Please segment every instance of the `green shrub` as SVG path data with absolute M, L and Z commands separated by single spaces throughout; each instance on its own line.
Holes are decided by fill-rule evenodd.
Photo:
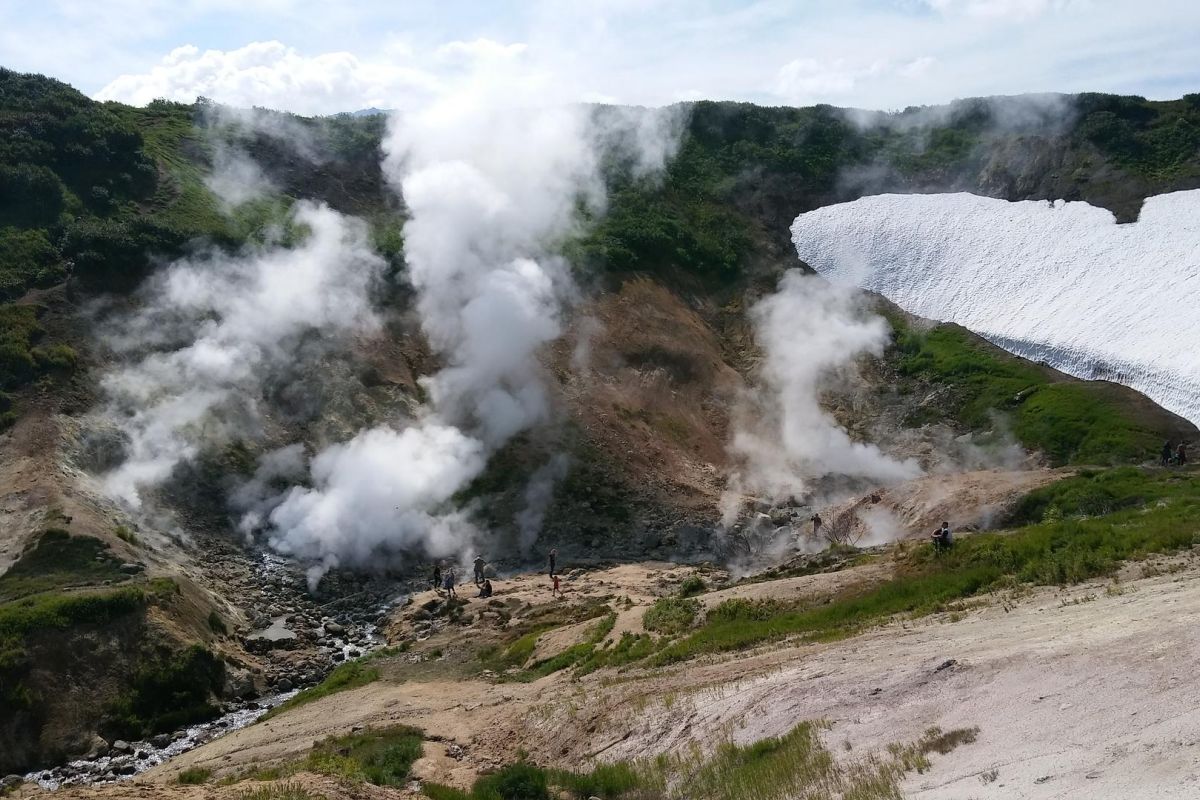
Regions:
M 210 630 L 215 634 L 223 636 L 228 634 L 228 628 L 223 620 L 217 612 L 213 609 L 208 616 L 207 620 Z
M 677 597 L 659 598 L 645 613 L 643 620 L 644 627 L 648 630 L 667 635 L 677 634 L 691 627 L 700 611 L 700 603 L 694 599 Z
M 39 593 L 77 586 L 95 585 L 108 581 L 120 581 L 127 577 L 120 572 L 120 561 L 113 557 L 105 544 L 96 538 L 87 536 L 72 536 L 65 530 L 53 528 L 45 531 L 21 555 L 8 571 L 0 576 L 0 602 Z
M 138 738 L 218 716 L 220 710 L 210 701 L 213 695 L 219 694 L 224 684 L 225 664 L 218 656 L 200 645 L 193 645 L 177 653 L 158 653 L 145 658 L 132 676 L 126 693 L 109 707 L 106 727 L 114 734 L 129 738 Z
M 421 731 L 407 726 L 397 726 L 336 737 L 330 737 L 316 744 L 304 763 L 304 768 L 311 771 L 384 786 L 401 786 L 406 783 L 412 764 L 421 757 L 424 737 Z
M 679 596 L 684 598 L 693 597 L 702 594 L 707 591 L 707 587 L 703 579 L 696 575 L 692 575 L 685 579 L 681 584 L 679 590 Z
M 212 774 L 211 769 L 200 767 L 192 767 L 183 770 L 177 775 L 176 782 L 183 785 L 199 785 L 208 782 Z
M 505 767 L 496 773 L 478 779 L 473 788 L 473 796 L 479 800 L 550 800 L 548 779 L 545 771 L 531 764 L 519 763 Z

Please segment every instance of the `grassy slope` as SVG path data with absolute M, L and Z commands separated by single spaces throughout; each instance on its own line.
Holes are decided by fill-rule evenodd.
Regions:
M 925 408 L 907 422 L 914 425 L 950 419 L 971 430 L 994 428 L 997 414 L 1003 414 L 1016 437 L 1026 449 L 1043 452 L 1053 464 L 1106 464 L 1152 460 L 1165 439 L 1196 438 L 1196 427 L 1150 403 L 1136 392 L 1112 383 L 1077 381 L 1049 368 L 1013 356 L 955 325 L 945 323 L 925 332 L 908 326 L 899 315 L 889 315 L 896 333 L 893 356 L 901 377 L 927 386 L 949 388 L 951 396 L 948 403 Z

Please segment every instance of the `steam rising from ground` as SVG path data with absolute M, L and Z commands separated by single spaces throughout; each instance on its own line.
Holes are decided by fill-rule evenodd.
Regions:
M 721 504 L 726 525 L 736 518 L 743 495 L 750 494 L 774 499 L 804 498 L 814 490 L 816 480 L 830 475 L 885 483 L 913 478 L 921 472 L 915 461 L 898 461 L 884 454 L 877 446 L 855 441 L 820 404 L 821 394 L 833 377 L 852 368 L 855 359 L 866 354 L 881 356 L 889 340 L 889 326 L 883 318 L 867 313 L 857 292 L 793 270 L 784 275 L 778 292 L 759 302 L 751 311 L 757 341 L 764 353 L 759 390 L 746 399 L 736 419 L 731 454 L 740 462 Z
M 465 514 L 450 501 L 485 469 L 488 456 L 518 433 L 548 420 L 552 413 L 537 357 L 539 349 L 560 335 L 564 310 L 576 293 L 566 262 L 554 252 L 575 227 L 579 209 L 602 210 L 603 186 L 599 172 L 599 148 L 604 139 L 584 106 L 553 103 L 544 78 L 503 60 L 471 76 L 424 108 L 396 115 L 384 144 L 386 176 L 402 194 L 410 216 L 404 227 L 407 275 L 417 293 L 416 308 L 424 334 L 446 366 L 422 381 L 429 400 L 420 417 L 405 430 L 373 429 L 317 455 L 312 464 L 312 487 L 294 487 L 269 515 L 272 547 L 316 564 L 309 577 L 315 581 L 331 566 L 376 564 L 382 554 L 413 552 L 466 559 L 478 535 Z M 522 546 L 532 545 L 549 497 L 547 486 L 563 471 L 560 461 L 535 474 L 520 522 Z M 644 169 L 669 151 L 649 127 L 624 127 L 634 152 L 650 154 L 634 163 Z
M 136 510 L 143 504 L 142 489 L 163 482 L 180 463 L 194 458 L 204 445 L 218 444 L 257 428 L 257 406 L 268 380 L 288 368 L 299 350 L 375 328 L 376 320 L 369 306 L 369 291 L 385 266 L 369 245 L 366 226 L 315 203 L 298 203 L 290 221 L 308 232 L 300 246 L 285 250 L 275 240 L 233 256 L 216 251 L 177 262 L 154 275 L 139 292 L 140 310 L 119 322 L 105 342 L 126 365 L 108 374 L 101 382 L 110 400 L 104 414 L 116 421 L 127 441 L 124 462 L 103 477 L 107 490 Z

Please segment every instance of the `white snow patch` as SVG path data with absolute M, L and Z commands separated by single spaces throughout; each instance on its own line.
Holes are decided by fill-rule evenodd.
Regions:
M 801 214 L 791 226 L 799 257 L 828 279 L 876 291 L 914 314 L 958 323 L 1012 352 L 1082 378 L 1112 380 L 1137 389 L 1175 413 L 1200 424 L 1200 222 L 1200 191 L 1185 191 L 1148 198 L 1136 223 L 1117 225 L 1111 213 L 1083 202 L 1005 201 L 966 194 L 878 195 Z

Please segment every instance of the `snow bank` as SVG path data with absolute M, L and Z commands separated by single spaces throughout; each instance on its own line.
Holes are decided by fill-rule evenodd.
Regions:
M 1005 201 L 965 194 L 878 195 L 801 214 L 791 228 L 799 257 L 832 281 L 854 284 L 882 294 L 906 310 L 925 317 L 956 322 L 1012 352 L 1082 378 L 1112 380 L 1133 387 L 1192 422 L 1200 423 L 1200 191 L 1185 191 L 1148 198 L 1136 223 L 1117 225 L 1111 213 L 1083 202 Z

